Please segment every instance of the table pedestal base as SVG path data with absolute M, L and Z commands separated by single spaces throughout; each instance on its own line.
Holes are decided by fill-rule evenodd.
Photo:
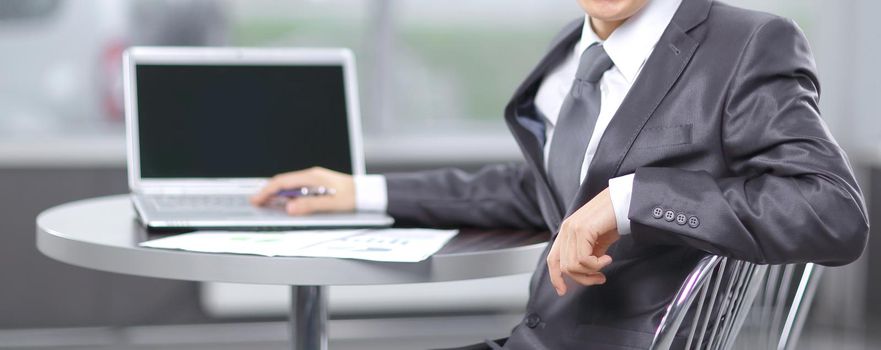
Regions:
M 291 299 L 290 322 L 292 349 L 297 350 L 328 350 L 327 329 L 327 288 L 323 286 L 291 286 Z

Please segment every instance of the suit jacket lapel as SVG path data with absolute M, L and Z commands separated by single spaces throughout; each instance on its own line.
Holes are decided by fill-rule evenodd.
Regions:
M 656 45 L 654 50 L 646 62 L 643 70 L 620 106 L 600 140 L 597 151 L 589 167 L 588 172 L 576 197 L 567 209 L 567 216 L 608 186 L 608 180 L 616 175 L 625 157 L 639 133 L 673 85 L 678 79 L 700 43 L 686 33 L 706 18 L 711 3 L 707 0 L 685 0 L 680 7 Z
M 562 62 L 569 53 L 574 44 L 580 37 L 583 19 L 579 19 L 568 24 L 552 42 L 551 48 L 516 90 L 505 110 L 505 117 L 508 126 L 518 143 L 528 163 L 533 170 L 539 182 L 539 190 L 544 196 L 552 199 L 548 204 L 553 206 L 558 220 L 562 218 L 563 208 L 558 208 L 544 170 L 543 159 L 543 141 L 544 135 L 536 127 L 543 129 L 543 123 L 534 106 L 534 96 L 543 77 L 548 71 Z M 530 124 L 534 127 L 526 127 Z

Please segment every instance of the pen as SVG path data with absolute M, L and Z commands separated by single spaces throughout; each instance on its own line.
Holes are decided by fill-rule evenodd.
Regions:
M 276 194 L 277 197 L 295 198 L 302 197 L 320 196 L 331 195 L 335 194 L 335 189 L 322 186 L 318 186 L 316 187 L 301 187 L 297 188 L 278 191 Z

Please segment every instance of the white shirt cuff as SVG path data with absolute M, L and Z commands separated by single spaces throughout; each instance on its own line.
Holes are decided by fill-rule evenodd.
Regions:
M 353 175 L 355 191 L 355 206 L 357 211 L 369 211 L 386 212 L 388 202 L 386 178 L 382 175 Z
M 616 218 L 618 231 L 619 235 L 626 235 L 631 233 L 630 221 L 628 217 L 632 194 L 633 183 L 634 179 L 634 174 L 631 174 L 609 179 L 609 191 Z

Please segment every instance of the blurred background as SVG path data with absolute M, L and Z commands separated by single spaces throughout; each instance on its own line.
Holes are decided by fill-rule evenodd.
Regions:
M 409 0 L 0 0 L 0 347 L 38 349 L 286 349 L 286 288 L 201 283 L 140 278 L 86 270 L 53 261 L 36 252 L 34 218 L 41 210 L 74 199 L 126 192 L 120 52 L 132 45 L 285 47 L 289 46 L 350 47 L 355 51 L 358 64 L 368 172 L 380 172 L 454 166 L 471 169 L 487 163 L 520 160 L 519 151 L 503 124 L 501 111 L 514 89 L 545 50 L 551 37 L 567 22 L 584 14 L 573 0 L 473 0 L 467 1 Z M 331 288 L 331 347 L 342 349 L 403 349 L 460 345 L 506 334 L 519 318 L 525 304 L 528 275 L 485 280 L 408 286 L 342 287 Z M 822 85 L 821 109 L 829 128 L 849 154 L 870 206 L 872 222 L 881 219 L 880 203 L 881 177 L 881 123 L 875 103 L 881 95 L 881 45 L 876 44 L 881 30 L 881 2 L 870 0 L 731 0 L 730 4 L 767 11 L 794 19 L 806 33 L 814 51 Z M 855 264 L 825 271 L 800 349 L 868 349 L 881 347 L 881 303 L 881 256 L 877 241 L 871 239 L 866 254 Z

